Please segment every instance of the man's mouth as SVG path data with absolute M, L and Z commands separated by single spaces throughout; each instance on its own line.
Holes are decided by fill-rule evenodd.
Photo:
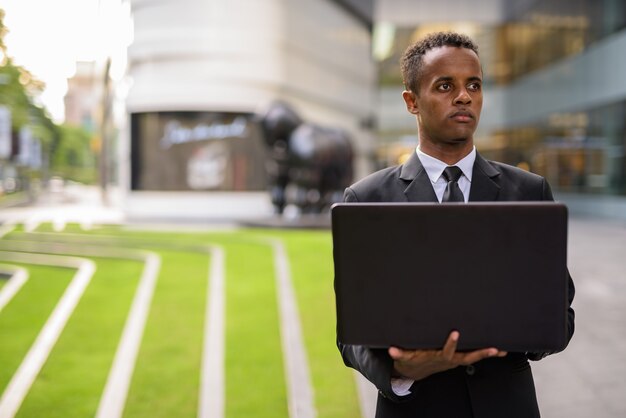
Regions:
M 475 117 L 469 112 L 463 111 L 460 111 L 453 113 L 450 117 L 456 121 L 461 122 L 468 122 L 472 121 Z

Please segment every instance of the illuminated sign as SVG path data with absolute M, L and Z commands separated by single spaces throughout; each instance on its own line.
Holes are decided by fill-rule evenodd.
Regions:
M 181 125 L 180 121 L 176 120 L 172 120 L 165 125 L 165 132 L 160 142 L 162 148 L 167 149 L 176 144 L 182 144 L 192 142 L 230 138 L 237 137 L 244 137 L 247 125 L 246 118 L 242 116 L 238 116 L 231 123 L 214 122 L 210 124 L 201 123 L 192 128 L 187 128 Z

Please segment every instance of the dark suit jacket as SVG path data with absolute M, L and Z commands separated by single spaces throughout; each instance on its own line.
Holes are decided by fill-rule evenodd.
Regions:
M 359 371 L 379 389 L 376 418 L 424 417 L 527 418 L 539 416 L 533 379 L 528 359 L 537 360 L 550 353 L 510 353 L 504 358 L 485 359 L 471 366 L 461 367 L 435 374 L 413 384 L 410 395 L 400 398 L 392 392 L 390 381 L 393 363 L 386 350 L 338 344 L 346 365 Z M 431 183 L 417 155 L 414 153 L 404 165 L 384 169 L 370 175 L 345 190 L 344 197 L 345 202 L 436 202 L 437 198 Z M 469 201 L 533 201 L 554 200 L 549 186 L 544 178 L 511 166 L 486 160 L 477 154 L 474 166 Z M 574 331 L 574 311 L 570 308 L 575 293 L 573 283 L 570 276 L 568 323 L 569 341 Z

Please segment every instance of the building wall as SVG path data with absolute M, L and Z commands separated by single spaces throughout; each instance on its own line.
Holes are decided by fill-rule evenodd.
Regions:
M 128 51 L 128 73 L 131 83 L 127 101 L 127 113 L 136 121 L 138 115 L 147 120 L 183 115 L 187 130 L 198 129 L 188 121 L 204 120 L 205 128 L 229 115 L 244 115 L 251 125 L 250 115 L 263 112 L 272 101 L 281 100 L 290 103 L 305 121 L 346 130 L 352 138 L 355 151 L 355 176 L 360 177 L 369 172 L 373 139 L 371 128 L 374 110 L 375 65 L 371 55 L 371 28 L 364 16 L 347 2 L 327 0 L 130 0 L 134 27 L 134 40 Z M 120 151 L 123 163 L 120 174 L 127 190 L 133 190 L 127 197 L 127 211 L 131 217 L 149 213 L 147 208 L 154 208 L 155 193 L 166 190 L 186 207 L 194 207 L 198 214 L 214 212 L 215 208 L 237 206 L 236 200 L 228 204 L 228 192 L 218 186 L 209 193 L 181 192 L 195 187 L 190 183 L 189 187 L 146 185 L 159 167 L 135 169 L 142 156 L 158 144 L 160 134 L 142 135 L 138 146 L 135 128 L 129 123 Z M 191 182 L 197 185 L 209 184 L 208 172 L 219 165 L 209 160 L 211 141 L 186 144 L 197 161 L 198 173 L 204 173 L 207 181 Z M 253 212 L 241 216 L 260 215 L 270 209 L 268 192 L 258 190 L 255 204 L 244 205 Z M 187 182 L 193 160 L 181 163 L 171 160 L 167 168 L 176 171 L 177 178 L 184 178 L 181 172 L 187 169 Z M 229 162 L 238 166 L 233 172 L 250 171 L 251 164 L 239 164 L 234 160 Z M 258 130 L 248 126 L 249 139 L 257 145 L 258 136 L 250 133 Z M 250 151 L 258 159 L 263 158 L 257 147 Z M 240 198 L 248 189 L 234 188 Z
M 555 112 L 575 112 L 590 109 L 626 99 L 626 83 L 620 81 L 626 73 L 626 55 L 617 52 L 626 51 L 626 29 L 598 42 L 581 54 L 563 60 L 555 64 L 528 75 L 510 85 L 499 87 L 490 106 L 505 110 L 504 114 L 500 114 L 482 121 L 494 128 L 522 125 L 544 119 L 547 114 Z
M 398 61 L 404 49 L 416 39 L 432 31 L 453 30 L 470 35 L 479 46 L 484 79 L 484 98 L 480 124 L 475 136 L 475 143 L 483 155 L 531 170 L 547 177 L 558 196 L 586 195 L 590 197 L 600 195 L 626 197 L 626 85 L 622 75 L 626 69 L 626 60 L 620 52 L 626 50 L 626 6 L 625 2 L 581 0 L 574 2 L 558 0 L 506 2 L 487 0 L 469 3 L 459 0 L 442 0 L 429 8 L 425 0 L 381 0 L 378 4 L 374 40 L 374 51 L 382 51 L 378 57 L 381 79 L 377 112 L 379 119 L 379 155 L 384 156 L 382 164 L 393 164 L 417 143 L 415 120 L 406 111 L 401 97 L 402 83 Z M 598 213 L 616 212 L 598 208 Z M 445 10 L 455 10 L 446 16 Z M 584 200 L 576 199 L 577 205 Z
M 482 0 L 470 1 L 456 0 L 452 1 L 446 0 L 435 1 L 429 0 L 378 0 L 375 4 L 375 22 L 391 22 L 399 26 L 414 26 L 423 23 L 456 21 L 481 23 L 486 24 L 500 22 L 504 19 L 506 10 L 506 0 Z
M 68 80 L 68 90 L 64 98 L 65 108 L 65 122 L 71 124 L 83 127 L 91 132 L 94 132 L 98 119 L 97 112 L 101 107 L 99 102 L 102 92 L 102 80 L 103 76 L 98 72 L 95 62 L 76 62 L 76 74 Z
M 128 113 L 154 111 L 177 111 L 258 112 L 275 99 L 282 99 L 292 103 L 307 121 L 344 128 L 355 137 L 360 170 L 367 171 L 366 155 L 371 145 L 371 136 L 363 126 L 373 116 L 374 65 L 370 52 L 370 33 L 367 27 L 343 8 L 328 0 L 215 0 L 131 0 L 135 37 L 129 51 L 129 74 L 133 82 L 127 101 Z

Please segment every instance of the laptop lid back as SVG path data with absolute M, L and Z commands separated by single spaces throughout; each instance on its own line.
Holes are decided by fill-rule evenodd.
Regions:
M 567 210 L 564 205 L 552 202 L 522 203 L 495 202 L 460 204 L 413 203 L 345 203 L 332 206 L 332 222 L 338 342 L 376 347 L 441 348 L 452 329 L 460 331 L 459 350 L 491 347 L 512 351 L 550 351 L 562 349 L 566 345 L 567 327 L 567 272 L 566 268 Z

